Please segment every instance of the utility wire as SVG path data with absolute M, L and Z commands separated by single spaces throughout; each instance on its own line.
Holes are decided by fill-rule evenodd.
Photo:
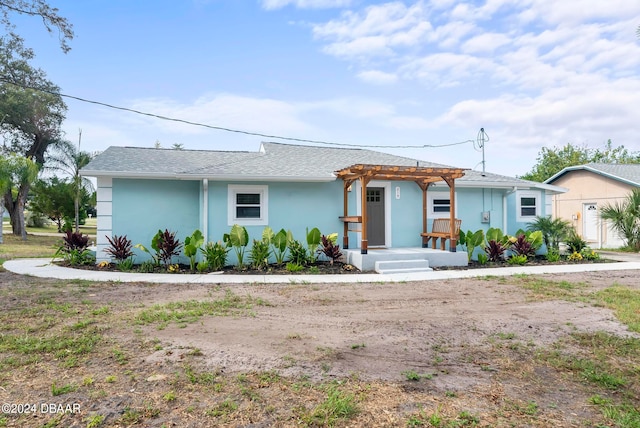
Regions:
M 212 125 L 150 113 L 130 108 L 118 106 L 99 101 L 91 100 L 76 96 L 53 91 L 12 81 L 4 77 L 0 77 L 0 82 L 11 84 L 26 89 L 30 89 L 39 91 L 53 95 L 76 100 L 82 102 L 101 106 L 117 110 L 125 111 L 158 119 L 207 128 L 216 130 L 266 138 L 326 145 L 345 147 L 368 148 L 399 148 L 403 149 L 422 148 L 434 148 L 447 147 L 471 143 L 475 143 L 475 140 L 466 140 L 460 142 L 436 145 L 429 144 L 419 145 L 383 145 L 338 143 L 325 141 L 281 136 L 247 131 Z

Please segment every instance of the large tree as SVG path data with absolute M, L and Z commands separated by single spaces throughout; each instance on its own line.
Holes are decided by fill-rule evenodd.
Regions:
M 7 36 L 7 40 L 16 39 L 20 39 L 16 32 L 16 27 L 11 18 L 16 15 L 30 16 L 42 20 L 43 25 L 49 33 L 53 33 L 57 31 L 61 49 L 66 53 L 70 50 L 68 43 L 74 36 L 72 26 L 67 19 L 59 15 L 59 9 L 52 7 L 44 0 L 0 0 L 0 22 L 4 27 Z
M 23 47 L 20 38 L 10 39 L 0 38 L 0 75 L 10 77 L 0 80 L 0 128 L 4 138 L 2 153 L 15 153 L 33 161 L 40 167 L 44 164 L 46 152 L 49 146 L 62 138 L 61 126 L 66 114 L 66 106 L 59 94 L 59 88 L 47 79 L 43 71 L 30 66 L 28 62 L 33 52 Z M 25 237 L 24 228 L 24 206 L 31 182 L 22 182 L 16 192 L 8 191 L 4 193 L 5 206 L 10 213 L 13 234 Z
M 4 188 L 4 203 L 10 211 L 12 228 L 14 233 L 26 240 L 26 232 L 24 222 L 24 210 L 26 202 L 27 192 L 23 192 L 21 189 L 28 189 L 35 180 L 38 173 L 38 168 L 36 164 L 29 159 L 18 155 L 14 155 L 4 156 L 0 155 L 0 182 Z M 21 233 L 15 233 L 18 229 Z M 16 215 L 11 215 L 12 211 Z M 16 195 L 15 199 L 13 194 Z
M 617 163 L 621 164 L 640 163 L 640 154 L 636 152 L 630 152 L 623 146 L 618 146 L 614 147 L 612 142 L 609 140 L 603 149 L 592 149 L 585 146 L 577 146 L 570 143 L 561 148 L 555 147 L 551 148 L 543 147 L 539 153 L 534 166 L 531 171 L 519 178 L 528 180 L 542 182 L 546 180 L 567 167 L 592 163 Z

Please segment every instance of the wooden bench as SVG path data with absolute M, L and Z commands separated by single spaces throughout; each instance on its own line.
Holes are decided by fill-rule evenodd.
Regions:
M 431 240 L 432 245 L 431 246 L 434 250 L 436 247 L 436 242 L 439 237 L 440 241 L 440 249 L 445 251 L 445 246 L 446 240 L 450 238 L 450 218 L 441 218 L 439 219 L 433 219 L 432 232 L 421 233 L 424 248 L 428 247 L 429 240 Z M 454 236 L 456 240 L 458 237 L 461 224 L 461 219 L 455 219 Z

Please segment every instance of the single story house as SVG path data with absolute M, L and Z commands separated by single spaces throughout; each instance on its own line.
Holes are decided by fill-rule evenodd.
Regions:
M 292 231 L 294 238 L 305 243 L 307 228 L 318 227 L 323 234 L 338 232 L 343 248 L 358 249 L 363 255 L 376 248 L 421 248 L 421 233 L 430 229 L 434 218 L 456 218 L 462 219 L 461 230 L 485 229 L 496 227 L 512 234 L 537 217 L 551 214 L 551 197 L 567 190 L 556 186 L 432 163 L 371 150 L 335 148 L 265 142 L 257 152 L 181 150 L 129 147 L 110 147 L 95 158 L 82 171 L 82 175 L 97 178 L 97 261 L 110 259 L 103 251 L 109 245 L 105 236 L 125 235 L 134 242 L 148 246 L 158 229 L 175 231 L 181 242 L 196 229 L 201 230 L 208 241 L 219 241 L 233 224 L 246 225 L 251 239 L 260 239 L 264 227 L 268 225 L 276 232 L 282 228 Z M 137 261 L 144 259 L 145 255 L 139 252 Z
M 597 248 L 617 248 L 625 244 L 619 235 L 608 222 L 602 220 L 599 215 L 599 210 L 608 204 L 614 204 L 623 200 L 630 194 L 633 189 L 640 187 L 640 164 L 605 164 L 591 163 L 589 164 L 567 167 L 545 181 L 546 184 L 561 186 L 569 190 L 564 193 L 558 193 L 552 196 L 552 212 L 554 217 L 561 218 L 571 221 L 577 232 L 591 245 Z

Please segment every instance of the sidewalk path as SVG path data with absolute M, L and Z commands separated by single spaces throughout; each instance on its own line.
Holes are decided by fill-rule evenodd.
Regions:
M 356 283 L 422 281 L 480 277 L 485 276 L 506 276 L 520 274 L 536 274 L 567 273 L 593 271 L 640 270 L 640 255 L 635 254 L 618 257 L 619 253 L 607 253 L 606 257 L 615 260 L 625 260 L 617 263 L 571 264 L 563 265 L 529 266 L 460 270 L 446 270 L 416 273 L 390 274 L 295 275 L 233 275 L 212 273 L 208 274 L 156 274 L 86 270 L 66 268 L 50 263 L 50 259 L 18 259 L 6 261 L 3 266 L 6 270 L 19 274 L 45 278 L 74 279 L 98 281 L 166 283 L 200 283 L 204 284 L 237 283 Z

